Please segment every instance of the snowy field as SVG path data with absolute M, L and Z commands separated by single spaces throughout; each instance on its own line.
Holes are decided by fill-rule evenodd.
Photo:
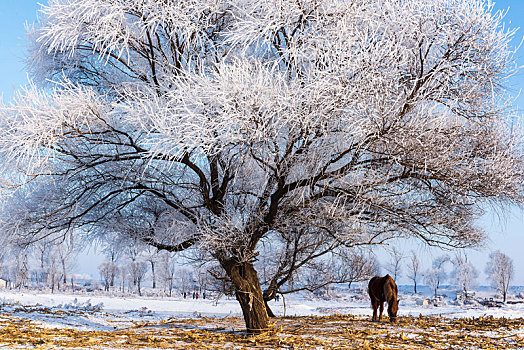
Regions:
M 36 293 L 24 291 L 1 290 L 0 295 L 0 301 L 4 307 L 11 305 L 39 306 L 61 310 L 86 309 L 130 316 L 136 314 L 149 319 L 160 319 L 172 317 L 190 318 L 195 317 L 212 317 L 217 318 L 242 316 L 239 304 L 234 298 L 206 299 L 197 299 L 177 297 L 146 297 L 132 296 L 122 297 L 102 295 L 78 295 L 54 293 Z M 451 290 L 443 293 L 440 301 L 435 305 L 433 300 L 427 293 L 414 295 L 410 293 L 400 294 L 399 317 L 406 316 L 435 316 L 444 315 L 448 317 L 461 318 L 487 316 L 513 318 L 524 317 L 524 299 L 515 297 L 508 299 L 513 303 L 497 307 L 482 306 L 478 302 L 464 303 L 456 300 L 455 293 Z M 294 295 L 282 298 L 278 302 L 273 300 L 269 304 L 274 313 L 278 316 L 327 316 L 335 314 L 371 315 L 372 311 L 369 304 L 369 297 L 362 291 L 357 290 L 350 293 L 338 292 L 328 296 L 318 297 L 311 295 Z M 489 291 L 480 292 L 476 291 L 475 296 L 476 300 L 493 297 L 493 292 Z
M 148 319 L 160 319 L 172 317 L 190 318 L 195 317 L 210 317 L 217 318 L 242 316 L 239 304 L 233 297 L 198 299 L 175 297 L 148 297 L 130 296 L 122 297 L 99 294 L 84 295 L 40 293 L 24 291 L 0 290 L 0 302 L 4 308 L 15 305 L 38 306 L 60 310 L 87 309 L 124 315 L 132 315 L 137 314 Z M 399 316 L 437 316 L 441 315 L 454 318 L 462 318 L 488 316 L 511 318 L 524 318 L 524 299 L 518 296 L 524 288 L 514 288 L 515 293 L 509 299 L 509 303 L 498 307 L 483 306 L 478 301 L 462 302 L 456 299 L 455 289 L 443 290 L 439 301 L 435 302 L 426 289 L 422 288 L 422 293 L 415 294 L 406 292 L 408 287 L 401 286 L 400 291 Z M 369 298 L 363 290 L 356 289 L 349 292 L 333 292 L 327 296 L 319 297 L 309 294 L 291 295 L 276 301 L 270 301 L 269 305 L 277 316 L 327 316 L 335 314 L 371 315 L 372 311 L 369 302 Z M 494 298 L 494 291 L 475 291 L 475 300 Z
M 511 300 L 515 303 L 494 307 L 483 306 L 476 301 L 464 303 L 455 299 L 453 290 L 443 291 L 443 298 L 436 303 L 425 294 L 412 295 L 403 287 L 400 294 L 399 322 L 392 324 L 385 321 L 379 324 L 370 322 L 371 310 L 367 296 L 359 290 L 332 292 L 330 296 L 321 298 L 306 294 L 297 295 L 270 302 L 271 309 L 279 316 L 274 325 L 275 330 L 261 338 L 246 338 L 239 304 L 232 298 L 208 299 L 145 297 L 121 297 L 98 295 L 39 294 L 25 291 L 0 291 L 0 348 L 98 348 L 102 349 L 119 348 L 194 348 L 293 348 L 293 344 L 299 348 L 364 348 L 432 348 L 455 348 L 446 342 L 457 341 L 457 348 L 475 348 L 476 342 L 484 342 L 482 348 L 500 349 L 505 348 L 524 349 L 524 300 L 512 294 Z M 476 300 L 493 297 L 492 291 L 476 291 Z M 355 347 L 347 345 L 348 339 L 354 339 Z M 431 331 L 436 334 L 427 339 Z M 378 335 L 381 343 L 375 343 Z

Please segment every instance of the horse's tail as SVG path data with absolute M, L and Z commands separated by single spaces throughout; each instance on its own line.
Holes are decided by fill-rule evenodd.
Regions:
M 374 307 L 374 299 L 376 299 L 375 293 L 373 292 L 373 288 L 376 283 L 376 281 L 381 277 L 377 276 L 375 276 L 369 281 L 368 286 L 368 294 L 371 300 L 371 306 Z
M 372 277 L 368 284 L 368 293 L 370 293 L 371 295 L 372 287 L 372 286 L 379 277 L 380 276 L 376 276 Z

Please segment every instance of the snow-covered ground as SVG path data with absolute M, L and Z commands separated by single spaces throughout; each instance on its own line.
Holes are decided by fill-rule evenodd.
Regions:
M 125 327 L 131 322 L 155 322 L 172 318 L 224 317 L 241 316 L 241 311 L 238 302 L 233 298 L 207 299 L 147 297 L 119 297 L 103 295 L 81 295 L 38 293 L 23 291 L 1 290 L 0 295 L 1 312 L 26 319 L 30 319 L 50 328 L 59 327 L 73 328 L 83 330 L 112 330 L 120 326 Z M 524 300 L 513 296 L 511 300 L 519 302 L 498 307 L 484 306 L 475 301 L 464 303 L 456 299 L 456 295 L 452 289 L 443 291 L 443 297 L 437 303 L 429 297 L 428 291 L 423 288 L 421 294 L 412 294 L 407 287 L 401 287 L 399 310 L 399 316 L 435 316 L 442 315 L 453 318 L 464 318 L 486 316 L 513 318 L 524 317 Z M 362 291 L 354 290 L 350 292 L 346 291 L 333 291 L 331 295 L 320 298 L 310 294 L 303 294 L 288 296 L 277 301 L 270 301 L 270 307 L 278 316 L 302 316 L 311 315 L 320 316 L 336 314 L 371 315 L 368 296 Z M 493 297 L 493 291 L 481 290 L 475 293 L 476 300 Z
M 352 349 L 375 348 L 391 349 L 406 348 L 429 349 L 477 349 L 479 343 L 489 349 L 512 348 L 524 349 L 524 327 L 521 319 L 524 315 L 524 299 L 518 297 L 524 289 L 516 290 L 510 300 L 518 302 L 497 307 L 487 307 L 478 303 L 484 298 L 493 297 L 493 292 L 486 289 L 476 290 L 475 300 L 464 303 L 456 298 L 456 293 L 452 288 L 441 290 L 442 298 L 436 301 L 430 298 L 431 292 L 421 287 L 420 294 L 413 294 L 410 287 L 400 286 L 400 319 L 395 323 L 370 321 L 371 310 L 365 290 L 332 289 L 327 296 L 319 297 L 309 293 L 296 294 L 269 303 L 276 315 L 307 316 L 280 318 L 271 321 L 275 328 L 252 339 L 246 336 L 239 305 L 234 298 L 204 299 L 105 295 L 101 293 L 74 294 L 0 290 L 0 347 L 23 350 L 36 348 L 55 349 L 138 349 L 157 350 L 161 348 L 194 349 L 270 349 L 283 348 L 318 349 L 345 348 L 352 343 Z M 442 315 L 447 317 L 420 317 Z

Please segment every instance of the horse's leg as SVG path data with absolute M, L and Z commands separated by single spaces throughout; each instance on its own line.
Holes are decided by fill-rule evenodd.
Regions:
M 384 302 L 382 301 L 378 302 L 380 303 L 380 308 L 379 312 L 380 311 L 378 320 L 379 322 L 381 321 L 384 308 Z
M 371 301 L 371 305 L 373 309 L 373 314 L 372 321 L 376 321 L 377 319 L 377 315 L 378 301 L 376 299 L 372 299 Z

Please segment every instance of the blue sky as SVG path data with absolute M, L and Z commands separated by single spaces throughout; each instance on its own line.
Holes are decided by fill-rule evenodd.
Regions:
M 46 3 L 46 0 L 1 0 L 0 18 L 0 92 L 5 102 L 10 99 L 14 90 L 28 82 L 23 63 L 24 51 L 25 23 L 32 23 L 36 21 L 39 6 L 37 2 Z M 524 213 L 515 209 L 509 211 L 502 220 L 493 213 L 480 220 L 479 224 L 489 233 L 490 240 L 486 244 L 486 248 L 479 251 L 471 251 L 467 254 L 481 273 L 481 284 L 486 277 L 482 275 L 490 251 L 499 249 L 510 256 L 514 260 L 515 275 L 514 284 L 524 285 Z M 509 9 L 505 22 L 511 27 L 521 27 L 515 41 L 516 45 L 521 41 L 524 34 L 524 0 L 498 0 L 496 4 L 496 9 Z M 87 272 L 97 276 L 97 267 L 99 259 L 91 254 L 83 254 L 78 262 L 79 272 Z M 516 95 L 524 86 L 524 67 L 521 72 L 511 80 L 510 84 Z M 423 263 L 426 267 L 433 257 L 442 253 L 422 248 L 418 248 Z M 524 66 L 524 46 L 518 55 L 519 66 Z M 524 106 L 524 96 L 520 96 L 517 101 L 521 111 Z

